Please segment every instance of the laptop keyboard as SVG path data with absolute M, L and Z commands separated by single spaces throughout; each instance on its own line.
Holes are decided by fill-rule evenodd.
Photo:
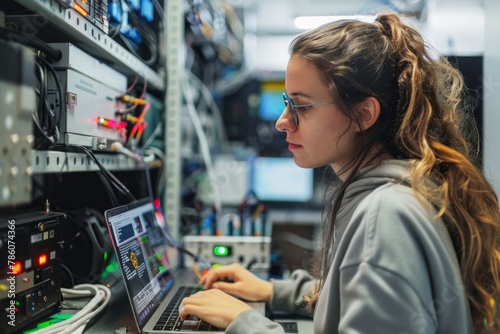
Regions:
M 183 330 L 196 331 L 222 331 L 222 330 L 196 317 L 191 316 L 184 321 L 180 319 L 178 308 L 183 298 L 191 295 L 202 289 L 202 287 L 180 287 L 176 292 L 173 298 L 165 309 L 155 325 L 153 330 L 158 330 L 179 331 Z

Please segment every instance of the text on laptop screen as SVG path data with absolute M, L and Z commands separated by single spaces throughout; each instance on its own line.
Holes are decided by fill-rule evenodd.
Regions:
M 169 273 L 169 261 L 165 239 L 159 226 L 155 219 L 155 212 L 153 204 L 148 201 L 142 201 L 131 208 L 112 214 L 108 217 L 109 226 L 115 249 L 126 284 L 127 292 L 132 300 L 139 326 L 143 325 L 149 318 L 173 283 L 173 280 Z

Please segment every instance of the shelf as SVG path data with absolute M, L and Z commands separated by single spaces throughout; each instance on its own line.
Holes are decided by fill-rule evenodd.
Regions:
M 96 171 L 100 170 L 96 163 L 89 158 L 86 154 L 82 153 L 51 151 L 37 151 L 33 150 L 33 173 L 62 173 L 75 172 Z M 98 161 L 107 169 L 111 171 L 124 171 L 142 168 L 138 162 L 132 158 L 121 154 L 104 154 L 94 153 Z
M 23 6 L 37 13 L 40 17 L 33 22 L 25 22 L 29 24 L 23 31 L 28 31 L 35 35 L 49 23 L 69 35 L 73 39 L 73 43 L 83 50 L 105 62 L 109 63 L 114 67 L 128 74 L 137 75 L 146 79 L 151 87 L 161 91 L 165 90 L 165 83 L 164 76 L 148 66 L 111 38 L 99 28 L 95 26 L 89 21 L 77 13 L 71 8 L 66 8 L 54 0 L 14 0 Z

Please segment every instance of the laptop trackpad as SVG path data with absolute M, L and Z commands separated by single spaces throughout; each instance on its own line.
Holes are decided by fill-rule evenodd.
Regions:
M 186 320 L 184 321 L 183 322 L 181 330 L 195 331 L 197 329 L 199 322 L 199 320 Z

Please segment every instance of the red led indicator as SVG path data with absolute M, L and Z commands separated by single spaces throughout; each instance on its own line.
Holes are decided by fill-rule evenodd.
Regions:
M 38 258 L 38 264 L 41 266 L 45 265 L 47 262 L 47 255 L 45 254 L 41 254 Z
M 22 271 L 22 266 L 21 262 L 15 262 L 13 266 L 11 268 L 11 272 L 13 275 L 17 275 L 21 273 Z
M 95 118 L 95 122 L 100 126 L 102 126 L 111 129 L 117 129 L 119 130 L 125 127 L 126 126 L 126 122 L 117 122 L 113 120 L 108 119 L 98 116 L 99 117 Z

